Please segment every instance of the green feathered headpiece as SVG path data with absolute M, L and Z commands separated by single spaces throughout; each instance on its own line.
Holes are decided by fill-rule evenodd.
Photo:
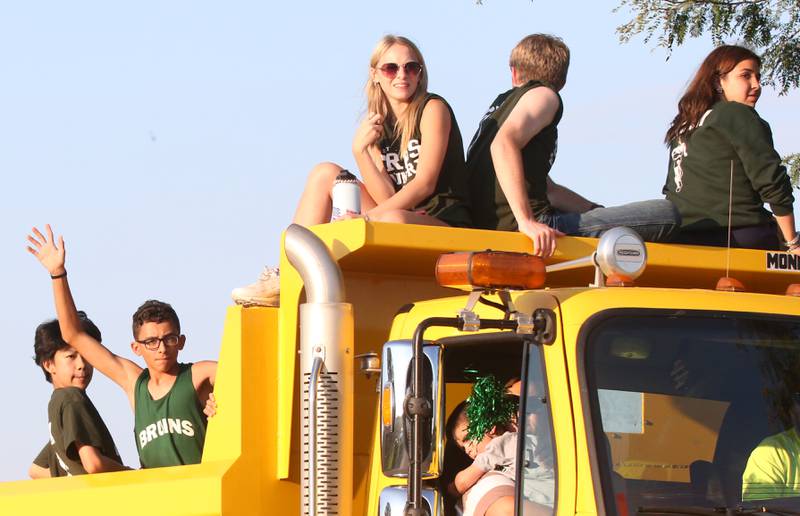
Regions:
M 485 434 L 492 430 L 495 426 L 503 427 L 509 424 L 517 410 L 517 401 L 506 393 L 505 387 L 492 374 L 478 378 L 474 383 L 472 392 L 469 398 L 466 413 L 468 423 L 467 440 L 481 440 Z

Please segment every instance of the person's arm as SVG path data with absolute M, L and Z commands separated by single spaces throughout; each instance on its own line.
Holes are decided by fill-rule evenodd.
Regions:
M 794 213 L 783 215 L 781 216 L 775 214 L 775 218 L 784 240 L 784 242 L 792 242 L 797 236 Z M 800 254 L 800 242 L 797 246 L 788 250 L 791 254 Z
M 208 408 L 208 401 L 210 396 L 213 396 L 213 389 L 215 382 L 217 367 L 217 361 L 201 361 L 193 364 L 191 372 L 194 388 L 201 406 Z M 214 405 L 214 411 L 217 409 Z
M 370 213 L 376 215 L 384 211 L 395 210 L 410 210 L 417 206 L 434 192 L 446 153 L 451 129 L 451 119 L 449 109 L 443 101 L 436 99 L 430 99 L 424 107 L 420 122 L 420 137 L 419 154 L 414 179 L 406 184 L 402 189 L 383 201 L 375 199 L 378 204 Z
M 76 442 L 76 446 L 81 463 L 85 471 L 90 474 L 108 472 L 127 470 L 128 468 L 116 461 L 106 456 L 97 448 L 90 445 L 86 445 Z
M 51 476 L 49 468 L 45 468 L 38 465 L 34 463 L 30 467 L 28 473 L 29 477 L 32 479 L 50 478 Z
M 503 192 L 516 219 L 519 231 L 531 238 L 533 245 L 533 253 L 538 256 L 548 257 L 553 253 L 556 247 L 555 237 L 563 235 L 559 231 L 536 221 L 530 209 L 529 198 L 526 190 L 522 154 L 522 150 L 529 141 L 553 121 L 559 105 L 557 94 L 548 88 L 538 87 L 530 90 L 523 95 L 493 139 L 490 150 L 497 178 Z
M 547 179 L 547 196 L 551 206 L 560 211 L 567 212 L 583 213 L 595 208 L 602 207 L 583 197 L 570 189 L 556 183 L 549 177 Z
M 28 471 L 28 474 L 31 479 L 50 478 L 51 476 L 49 465 L 51 452 L 49 440 L 43 447 L 39 453 L 35 458 Z
M 462 494 L 472 487 L 486 472 L 486 471 L 474 463 L 473 464 L 462 470 L 457 474 L 453 483 L 454 487 L 458 494 Z
M 781 231 L 784 241 L 791 241 L 796 235 L 793 207 L 794 199 L 791 183 L 780 156 L 775 149 L 770 129 L 752 108 L 735 102 L 722 104 L 717 125 L 730 141 L 741 161 L 745 174 L 762 201 L 769 204 Z
M 33 247 L 28 246 L 28 251 L 36 257 L 52 277 L 54 301 L 63 340 L 76 349 L 87 361 L 121 387 L 126 393 L 133 406 L 133 388 L 142 368 L 131 361 L 117 356 L 83 330 L 67 280 L 65 264 L 65 247 L 63 237 L 59 237 L 58 246 L 49 223 L 45 228 L 47 236 L 43 235 L 36 227 L 32 229 L 33 234 L 27 237 Z
M 386 200 L 395 193 L 394 187 L 384 169 L 377 145 L 383 130 L 383 121 L 378 114 L 371 114 L 363 120 L 354 137 L 352 151 L 366 189 L 370 196 L 378 203 Z
M 51 476 L 49 471 L 51 454 L 50 442 L 48 440 L 34 459 L 28 473 L 30 478 L 34 479 L 43 478 L 47 478 Z

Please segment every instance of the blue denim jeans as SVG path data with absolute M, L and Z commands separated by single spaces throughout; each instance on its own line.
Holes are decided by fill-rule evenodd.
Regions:
M 646 241 L 655 242 L 668 240 L 677 233 L 680 223 L 680 216 L 677 210 L 671 202 L 665 199 L 656 199 L 631 203 L 625 205 L 606 208 L 596 208 L 583 213 L 576 213 L 556 211 L 539 217 L 538 221 L 569 235 L 591 237 L 598 237 L 607 230 L 619 226 L 625 226 L 635 231 Z

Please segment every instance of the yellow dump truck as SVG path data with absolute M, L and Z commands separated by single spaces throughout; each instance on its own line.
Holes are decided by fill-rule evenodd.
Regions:
M 458 514 L 462 509 L 447 483 L 466 461 L 445 436 L 447 417 L 468 394 L 477 375 L 521 379 L 513 492 L 517 514 L 702 514 L 800 511 L 800 461 L 791 448 L 800 409 L 800 258 L 785 253 L 644 243 L 621 227 L 599 239 L 561 237 L 556 254 L 545 262 L 515 253 L 531 252 L 529 239 L 517 233 L 373 223 L 355 220 L 307 228 L 292 226 L 283 234 L 281 308 L 229 307 L 226 317 L 215 392 L 219 410 L 209 423 L 202 463 L 195 465 L 0 484 L 0 515 L 171 515 L 350 514 L 397 516 L 405 514 Z

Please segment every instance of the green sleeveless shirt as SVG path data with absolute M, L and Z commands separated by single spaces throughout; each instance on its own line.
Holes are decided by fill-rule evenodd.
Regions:
M 191 369 L 192 364 L 178 364 L 179 372 L 174 384 L 168 393 L 158 400 L 153 400 L 147 388 L 150 377 L 149 369 L 145 369 L 137 379 L 134 390 L 135 408 L 135 438 L 142 468 L 148 468 L 200 463 L 206 430 L 207 420 L 202 410 L 192 382 Z
M 507 200 L 497 179 L 490 148 L 496 134 L 523 95 L 532 89 L 539 87 L 548 87 L 537 81 L 530 81 L 523 85 L 504 92 L 495 99 L 479 123 L 479 127 L 468 148 L 466 162 L 470 183 L 470 201 L 475 227 L 484 229 L 517 231 L 518 226 Z M 537 218 L 550 212 L 551 208 L 547 196 L 547 177 L 556 156 L 558 134 L 557 127 L 563 112 L 563 104 L 559 95 L 559 106 L 552 122 L 531 139 L 522 150 L 522 155 L 525 183 L 532 214 Z

